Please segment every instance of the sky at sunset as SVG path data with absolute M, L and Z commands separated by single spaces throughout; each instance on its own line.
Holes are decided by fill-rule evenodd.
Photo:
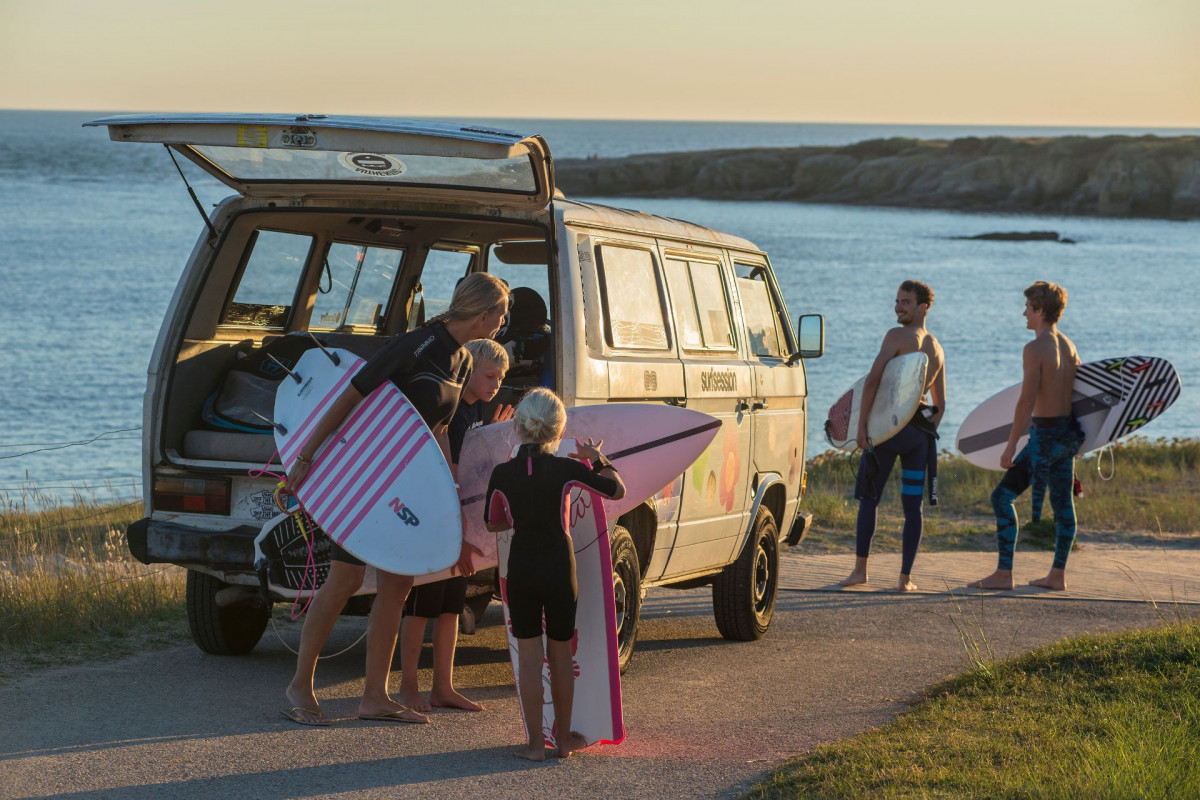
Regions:
M 686 0 L 509 0 L 275 2 L 152 0 L 0 0 L 0 108 L 117 111 L 264 111 L 412 116 L 647 119 L 1111 126 L 1200 127 L 1200 0 L 844 0 L 779 2 Z

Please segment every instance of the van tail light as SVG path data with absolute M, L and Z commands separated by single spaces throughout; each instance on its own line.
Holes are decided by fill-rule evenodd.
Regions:
M 231 480 L 227 478 L 202 478 L 156 477 L 153 492 L 153 505 L 155 510 L 186 513 L 230 515 L 230 492 Z
M 802 497 L 806 495 L 807 485 L 807 470 L 802 470 L 802 476 L 800 490 L 800 494 Z

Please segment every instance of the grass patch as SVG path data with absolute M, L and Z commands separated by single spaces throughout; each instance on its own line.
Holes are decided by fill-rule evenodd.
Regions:
M 125 526 L 142 516 L 142 503 L 112 504 L 77 498 L 75 505 L 52 504 L 33 509 L 32 504 L 10 501 L 0 513 L 0 677 L 20 667 L 124 653 L 183 630 L 185 571 L 172 565 L 144 565 L 131 558 L 124 540 Z
M 819 748 L 810 755 L 785 766 L 756 786 L 748 796 L 767 798 L 1071 798 L 1194 797 L 1200 784 L 1200 622 L 1181 621 L 1158 628 L 1067 640 L 997 664 L 978 661 L 974 670 L 931 689 L 922 700 L 892 723 L 856 738 Z
M 1085 544 L 1100 534 L 1111 534 L 1107 540 L 1122 541 L 1121 536 L 1134 532 L 1152 533 L 1155 540 L 1200 541 L 1200 439 L 1149 440 L 1136 438 L 1122 441 L 1110 454 L 1085 456 L 1077 461 L 1076 472 L 1085 493 L 1075 501 L 1080 535 Z M 989 497 L 1003 473 L 982 469 L 947 451 L 939 455 L 939 506 L 925 506 L 924 550 L 990 549 L 994 547 L 994 519 Z M 808 485 L 804 506 L 814 514 L 814 526 L 803 546 L 814 551 L 852 549 L 858 504 L 853 497 L 858 455 L 833 450 L 808 460 Z M 899 467 L 895 467 L 879 508 L 875 547 L 898 550 L 903 517 L 899 499 Z M 1046 500 L 1042 522 L 1031 524 L 1030 492 L 1026 491 L 1017 502 L 1018 517 L 1024 525 L 1020 544 L 1053 550 L 1052 512 Z

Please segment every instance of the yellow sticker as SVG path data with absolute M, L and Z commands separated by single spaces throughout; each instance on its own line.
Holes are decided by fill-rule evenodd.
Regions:
M 251 147 L 266 148 L 268 145 L 268 131 L 266 126 L 253 126 L 239 125 L 237 128 L 237 146 L 242 147 Z

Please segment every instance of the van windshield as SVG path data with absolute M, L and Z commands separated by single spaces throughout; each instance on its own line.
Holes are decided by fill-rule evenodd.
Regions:
M 193 150 L 236 181 L 247 183 L 313 182 L 402 184 L 477 189 L 533 195 L 539 190 L 529 155 L 497 159 L 304 150 L 269 148 L 193 145 Z

